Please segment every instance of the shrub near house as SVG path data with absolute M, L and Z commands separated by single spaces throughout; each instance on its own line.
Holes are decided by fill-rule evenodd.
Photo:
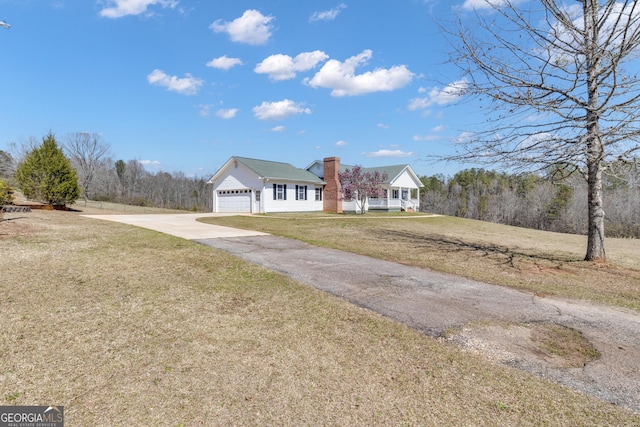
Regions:
M 0 205 L 3 205 L 11 203 L 13 198 L 11 189 L 7 183 L 0 179 Z

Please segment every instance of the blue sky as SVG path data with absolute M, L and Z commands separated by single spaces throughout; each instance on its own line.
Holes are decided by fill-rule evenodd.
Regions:
M 282 161 L 303 167 L 322 157 L 339 156 L 344 163 L 367 166 L 410 163 L 420 175 L 452 174 L 466 166 L 431 162 L 427 156 L 451 151 L 454 138 L 465 131 L 465 120 L 473 116 L 473 109 L 465 104 L 453 106 L 452 90 L 460 78 L 455 68 L 447 64 L 446 44 L 437 24 L 452 20 L 454 12 L 470 6 L 474 0 L 275 0 L 269 1 L 151 0 L 0 0 L 0 19 L 12 27 L 0 29 L 0 149 L 41 137 L 51 130 L 61 142 L 73 132 L 99 133 L 110 146 L 113 159 L 142 160 L 149 171 L 166 171 L 208 177 L 232 155 Z

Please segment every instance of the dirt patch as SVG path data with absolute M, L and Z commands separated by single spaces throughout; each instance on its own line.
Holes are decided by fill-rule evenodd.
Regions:
M 495 362 L 519 367 L 526 366 L 532 366 L 558 368 L 581 368 L 600 357 L 600 352 L 577 330 L 560 325 L 545 323 L 516 324 L 510 323 L 484 323 L 482 324 L 468 325 L 459 330 L 449 331 L 445 339 L 458 345 L 466 351 L 482 355 Z
M 536 346 L 536 354 L 540 354 L 543 359 L 549 361 L 553 364 L 560 367 L 583 367 L 588 363 L 596 360 L 600 358 L 600 352 L 577 330 L 560 325 L 550 324 L 534 324 L 532 328 L 531 340 Z

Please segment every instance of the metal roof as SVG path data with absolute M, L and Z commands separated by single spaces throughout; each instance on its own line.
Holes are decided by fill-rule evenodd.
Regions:
M 260 178 L 267 179 L 273 179 L 324 184 L 323 177 L 319 177 L 305 169 L 298 168 L 288 163 L 233 156 L 219 169 L 209 181 L 210 183 L 224 170 L 234 161 L 242 164 L 257 174 Z M 377 171 L 381 174 L 387 173 L 387 178 L 382 184 L 390 184 L 407 168 L 418 184 L 422 186 L 419 179 L 408 164 L 403 165 L 397 165 L 370 167 L 362 167 L 363 172 L 373 172 Z M 343 173 L 348 169 L 353 169 L 354 166 L 341 164 L 339 172 Z M 315 163 L 324 164 L 320 161 L 313 161 L 309 167 Z
M 312 173 L 306 170 L 297 168 L 288 163 L 254 159 L 234 156 L 232 158 L 253 171 L 262 178 L 309 182 L 312 183 L 324 183 L 324 181 Z

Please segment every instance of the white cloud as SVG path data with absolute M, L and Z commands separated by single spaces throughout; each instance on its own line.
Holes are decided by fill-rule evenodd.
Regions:
M 369 157 L 391 157 L 398 158 L 411 157 L 415 154 L 412 152 L 406 152 L 399 150 L 390 150 L 382 149 L 375 152 L 367 152 L 363 153 L 364 156 Z
M 461 5 L 461 9 L 470 11 L 477 10 L 483 10 L 496 9 L 504 7 L 508 5 L 512 5 L 514 6 L 526 0 L 465 0 L 465 2 Z
M 160 162 L 156 160 L 140 160 L 139 163 L 143 165 L 145 167 L 147 167 L 155 169 L 159 169 L 161 166 L 161 162 Z
M 377 126 L 378 128 L 383 129 L 389 129 L 390 126 L 388 125 L 386 125 L 382 123 L 378 123 Z
M 231 40 L 235 42 L 244 43 L 252 45 L 261 45 L 266 43 L 270 37 L 272 28 L 271 21 L 276 18 L 269 16 L 265 16 L 256 10 L 251 9 L 245 11 L 242 16 L 230 22 L 217 20 L 208 27 L 217 33 L 222 32 L 229 34 Z
M 275 102 L 264 102 L 259 106 L 253 107 L 253 112 L 258 119 L 265 120 L 282 120 L 294 115 L 301 114 L 311 114 L 311 110 L 304 107 L 302 103 L 297 103 L 288 99 Z
M 112 18 L 118 18 L 130 15 L 138 15 L 146 12 L 149 6 L 159 5 L 163 8 L 174 8 L 178 5 L 178 0 L 109 0 L 105 3 L 109 6 L 104 8 L 98 13 L 103 17 Z
M 195 95 L 203 84 L 203 80 L 194 77 L 187 73 L 184 78 L 179 78 L 175 76 L 169 76 L 161 70 L 156 69 L 146 77 L 150 84 L 165 87 L 167 90 L 172 91 L 186 95 Z
M 457 137 L 453 138 L 453 142 L 459 144 L 467 144 L 471 142 L 474 138 L 475 137 L 475 133 L 471 132 L 461 132 Z
M 444 88 L 432 88 L 427 97 L 421 97 L 412 99 L 408 106 L 408 110 L 415 110 L 424 109 L 434 105 L 445 105 L 453 102 L 462 96 L 463 96 L 469 85 L 468 81 L 465 78 L 451 83 Z
M 210 110 L 212 106 L 213 105 L 207 104 L 203 104 L 205 105 L 199 105 L 200 109 L 199 115 L 202 117 L 208 117 L 210 114 Z
M 221 109 L 216 112 L 216 115 L 221 118 L 226 119 L 230 119 L 235 117 L 239 110 L 234 108 L 235 109 Z
M 583 48 L 580 44 L 581 36 L 575 36 L 583 31 L 584 27 L 583 9 L 581 5 L 570 5 L 564 7 L 564 11 L 571 22 L 563 22 L 557 21 L 552 24 L 552 30 L 547 38 L 550 42 L 545 49 L 549 57 L 548 61 L 560 66 L 574 63 L 576 54 L 584 61 Z M 607 7 L 607 11 L 602 11 L 599 21 L 600 28 L 599 32 L 600 42 L 610 52 L 619 52 L 622 43 L 627 43 L 631 34 L 638 34 L 640 23 L 640 9 L 635 2 L 622 2 L 618 1 Z M 633 52 L 627 59 L 633 60 L 638 59 L 638 47 Z
M 317 12 L 314 12 L 309 19 L 309 22 L 322 21 L 327 21 L 334 20 L 341 11 L 347 7 L 347 5 L 343 3 L 335 8 L 330 10 Z
M 548 146 L 549 141 L 556 141 L 560 138 L 555 134 L 547 132 L 541 132 L 529 136 L 520 141 L 517 147 L 520 150 L 538 150 L 542 149 L 545 150 Z M 539 155 L 541 151 L 535 151 L 532 157 Z
M 270 56 L 265 59 L 255 67 L 254 72 L 261 74 L 267 74 L 271 80 L 280 81 L 295 78 L 297 72 L 306 71 L 313 68 L 319 63 L 328 58 L 328 55 L 324 52 L 318 50 L 311 52 L 305 52 L 298 54 L 295 58 L 282 54 L 275 54 Z
M 372 50 L 365 50 L 360 54 L 349 58 L 343 62 L 332 60 L 327 61 L 314 77 L 305 81 L 309 86 L 328 88 L 332 90 L 331 95 L 336 97 L 361 95 L 374 92 L 395 90 L 405 86 L 410 83 L 414 75 L 406 66 L 402 65 L 384 69 L 379 68 L 362 74 L 355 74 L 355 69 L 358 65 L 365 64 L 372 56 Z
M 425 141 L 433 141 L 438 140 L 442 138 L 441 136 L 436 134 L 446 130 L 445 126 L 441 125 L 440 125 L 431 129 L 432 134 L 424 135 L 414 135 L 413 138 L 414 141 L 422 142 Z
M 341 140 L 335 143 L 335 145 L 339 147 L 343 146 L 347 146 L 349 144 L 345 141 Z
M 243 62 L 238 58 L 230 58 L 225 55 L 224 56 L 213 59 L 205 64 L 209 67 L 225 70 L 228 70 L 237 65 L 243 65 Z
M 276 126 L 271 129 L 272 132 L 282 132 L 286 130 L 285 126 L 281 126 Z
M 441 138 L 439 135 L 423 135 L 425 136 L 419 135 L 414 135 L 413 138 L 413 140 L 418 142 L 425 141 L 432 141 L 437 140 Z

